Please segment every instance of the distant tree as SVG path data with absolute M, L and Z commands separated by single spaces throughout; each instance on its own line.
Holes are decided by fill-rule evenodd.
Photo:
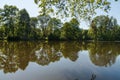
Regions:
M 40 31 L 40 30 L 38 30 L 37 24 L 38 25 L 38 20 L 37 17 L 32 17 L 30 19 L 31 34 L 30 34 L 30 38 L 35 40 L 35 39 L 38 39 L 40 36 L 39 37 L 37 33 L 38 33 L 38 31 Z M 40 32 L 39 32 L 40 33 Z M 40 35 L 40 34 L 39 35 Z
M 4 39 L 5 35 L 4 37 L 5 33 L 5 29 L 4 26 L 0 26 L 0 40 L 4 40 Z
M 38 25 L 41 31 L 41 32 L 43 39 L 46 39 L 48 35 L 48 31 L 47 30 L 48 24 L 51 18 L 49 15 L 40 16 L 42 15 L 38 16 Z
M 49 33 L 48 38 L 50 40 L 59 40 L 60 38 L 60 32 L 61 34 L 60 30 L 62 26 L 62 24 L 61 20 L 55 18 L 51 18 L 48 24 L 47 31 L 48 29 L 48 35 Z
M 70 40 L 75 40 L 80 39 L 81 30 L 79 28 L 79 24 L 77 20 L 73 18 L 70 22 L 68 22 L 64 23 L 62 28 L 61 29 L 61 39 Z
M 17 36 L 18 36 L 22 39 L 29 39 L 29 37 L 31 33 L 30 20 L 30 18 L 28 13 L 25 9 L 21 9 L 23 10 L 20 10 L 17 16 L 17 21 L 18 19 L 17 23 L 18 27 L 17 28 Z
M 114 17 L 109 18 L 108 16 L 100 15 L 102 16 L 98 16 L 93 19 L 90 26 L 89 32 L 88 32 L 92 39 L 93 38 L 95 40 L 114 40 L 113 36 L 115 36 L 114 32 L 115 33 L 114 31 L 117 26 L 117 22 L 116 19 L 112 18 Z
M 120 26 L 116 26 L 118 27 L 115 27 L 115 35 L 113 35 L 115 38 L 115 40 L 120 41 Z
M 51 40 L 60 40 L 60 36 L 61 32 L 60 29 L 55 29 L 54 32 L 53 32 L 48 35 L 48 39 Z
M 9 37 L 14 37 L 15 33 L 16 25 L 15 27 L 16 21 L 16 15 L 18 12 L 19 11 L 17 7 L 15 6 L 9 5 L 11 6 L 5 5 L 3 9 L 0 9 L 0 25 L 5 27 L 2 28 L 6 28 L 2 30 L 6 30 L 3 32 L 5 32 L 4 37 L 8 38 Z
M 32 17 L 31 16 L 30 21 L 31 28 L 36 28 L 37 26 L 38 21 L 37 17 Z
M 60 20 L 56 18 L 51 18 L 48 24 L 48 27 L 47 28 L 49 33 L 54 33 L 55 30 L 61 28 L 62 24 L 61 20 Z
M 82 30 L 82 40 L 90 40 L 90 36 L 88 34 L 88 30 Z

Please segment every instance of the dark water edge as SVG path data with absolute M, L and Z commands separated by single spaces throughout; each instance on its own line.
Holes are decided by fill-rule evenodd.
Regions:
M 4 41 L 0 41 L 0 80 L 120 80 L 120 43 L 118 42 L 93 42 L 89 41 L 85 42 L 73 41 L 18 41 L 14 42 L 10 41 L 11 42 Z

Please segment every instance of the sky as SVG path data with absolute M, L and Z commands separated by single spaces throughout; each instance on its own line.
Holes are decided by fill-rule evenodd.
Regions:
M 28 12 L 31 17 L 37 17 L 35 16 L 39 15 L 39 11 L 38 4 L 37 6 L 34 2 L 34 0 L 0 0 L 0 8 L 3 8 L 5 4 L 10 5 L 14 5 L 18 7 L 20 9 L 21 9 L 25 8 Z
M 31 17 L 35 17 L 39 15 L 39 11 L 38 4 L 37 6 L 34 2 L 34 0 L 0 0 L 0 8 L 3 8 L 5 4 L 10 5 L 14 5 L 18 7 L 20 9 L 21 9 L 25 8 L 28 12 L 30 16 Z M 97 11 L 97 15 L 103 15 L 101 14 L 108 15 L 112 16 L 117 19 L 119 26 L 120 24 L 120 8 L 119 10 L 120 6 L 120 0 L 117 1 L 119 2 L 114 2 L 114 0 L 110 0 L 111 2 L 111 11 L 110 9 L 109 13 L 105 13 L 101 11 Z M 83 23 L 80 25 L 84 25 L 85 30 L 86 29 L 88 28 L 87 25 L 85 25 L 87 23 Z

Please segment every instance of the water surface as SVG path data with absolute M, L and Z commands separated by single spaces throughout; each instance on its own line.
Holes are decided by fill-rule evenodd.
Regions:
M 90 42 L 0 42 L 0 80 L 120 80 L 120 43 L 118 42 L 96 42 L 98 43 Z

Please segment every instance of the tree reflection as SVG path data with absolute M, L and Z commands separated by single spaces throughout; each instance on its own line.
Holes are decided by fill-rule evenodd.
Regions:
M 57 48 L 61 45 L 57 44 L 55 46 L 54 42 L 52 45 L 48 43 L 44 43 L 40 45 L 40 49 L 35 51 L 35 56 L 37 57 L 36 62 L 41 65 L 47 65 L 51 62 L 59 61 L 60 59 L 61 56 L 62 58 L 62 53 L 61 53 L 59 48 Z
M 82 51 L 82 44 L 78 42 L 65 42 L 61 43 L 60 47 L 64 57 L 67 58 L 68 58 L 73 61 L 76 61 L 78 57 L 78 53 L 81 49 Z
M 104 43 L 97 42 L 99 43 L 90 43 L 88 48 L 89 50 L 90 58 L 93 63 L 98 66 L 106 66 L 104 67 L 110 66 L 115 63 L 116 58 L 120 53 L 120 48 L 119 50 L 120 44 L 118 43 L 108 43 L 102 42 Z
M 69 59 L 73 61 L 77 60 L 78 56 L 78 52 L 80 49 L 79 44 L 74 43 L 70 42 L 71 43 L 67 42 L 0 42 L 0 69 L 3 69 L 4 73 L 15 72 L 19 69 L 24 70 L 25 70 L 29 63 L 30 62 L 35 62 L 42 66 L 47 65 L 52 62 L 59 61 L 61 57 L 69 58 Z M 76 44 L 76 48 L 73 48 L 73 46 L 75 46 Z
M 35 44 L 33 45 L 34 44 L 30 45 L 32 44 L 28 42 L 22 43 L 24 42 L 8 42 L 10 43 L 6 42 L 1 42 L 3 43 L 0 43 L 1 44 L 0 49 L 0 69 L 3 69 L 4 71 L 4 73 L 13 72 L 15 72 L 19 69 L 24 70 L 28 64 L 30 60 L 31 56 L 34 58 L 34 56 L 31 55 L 31 53 L 34 46 L 35 48 Z
M 80 44 L 77 43 L 77 45 L 76 42 L 51 42 L 49 43 L 43 43 L 41 44 L 40 49 L 35 51 L 35 56 L 37 56 L 37 61 L 35 61 L 39 64 L 45 66 L 43 65 L 47 65 L 51 62 L 59 61 L 61 57 L 63 57 L 68 58 L 73 61 L 77 60 L 78 56 L 78 52 L 80 49 Z M 76 45 L 76 48 L 73 48 L 73 46 L 75 46 Z
M 115 63 L 116 58 L 120 53 L 120 48 L 119 50 L 120 44 L 116 43 L 99 43 L 81 42 L 0 42 L 0 69 L 1 69 L 6 73 L 16 72 L 18 69 L 25 70 L 29 63 L 30 62 L 35 62 L 39 64 L 40 65 L 44 66 L 50 64 L 52 62 L 60 61 L 61 57 L 67 58 L 72 61 L 76 61 L 79 57 L 79 51 L 86 50 L 88 50 L 90 57 L 90 58 L 93 63 L 94 64 L 98 66 L 110 66 Z

